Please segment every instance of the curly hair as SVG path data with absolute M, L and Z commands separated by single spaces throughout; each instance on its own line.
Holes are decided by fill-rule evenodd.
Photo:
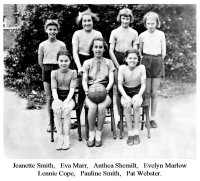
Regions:
M 96 13 L 92 13 L 90 9 L 88 7 L 88 9 L 82 12 L 79 12 L 79 14 L 76 20 L 76 23 L 79 25 L 82 20 L 83 16 L 86 15 L 90 15 L 92 19 L 92 20 L 99 21 L 99 18 Z
M 136 65 L 137 67 L 140 63 L 140 58 L 139 51 L 135 49 L 130 49 L 126 51 L 125 54 L 125 60 L 127 58 L 129 54 L 134 53 L 137 55 L 138 59 L 138 63 Z

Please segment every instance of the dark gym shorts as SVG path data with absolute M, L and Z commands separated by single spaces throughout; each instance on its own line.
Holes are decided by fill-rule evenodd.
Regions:
M 157 78 L 164 77 L 165 75 L 164 61 L 163 60 L 161 56 L 162 55 L 153 55 L 145 54 L 144 52 L 143 56 L 142 63 L 145 67 L 146 69 L 146 74 L 147 78 Z
M 51 83 L 51 71 L 54 70 L 58 69 L 59 68 L 58 64 L 46 64 L 42 65 L 45 67 L 42 69 L 42 81 L 44 82 Z
M 125 64 L 125 53 L 119 52 L 115 50 L 114 53 L 117 60 L 120 66 L 121 65 Z
M 139 86 L 133 87 L 125 87 L 127 86 L 123 85 L 124 90 L 128 96 L 132 98 L 134 96 L 139 93 L 141 86 L 141 84 L 137 85 Z

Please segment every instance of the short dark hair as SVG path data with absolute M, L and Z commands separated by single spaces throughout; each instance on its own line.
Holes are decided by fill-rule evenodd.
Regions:
M 125 54 L 125 60 L 127 58 L 129 54 L 134 53 L 138 56 L 138 63 L 136 65 L 137 67 L 140 63 L 140 58 L 139 51 L 135 49 L 130 49 L 126 51 Z
M 72 58 L 72 57 L 69 51 L 67 50 L 60 50 L 57 54 L 57 62 L 59 58 L 59 56 L 64 55 L 68 56 L 71 62 Z

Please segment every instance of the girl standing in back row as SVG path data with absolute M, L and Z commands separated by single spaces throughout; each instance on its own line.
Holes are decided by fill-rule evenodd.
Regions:
M 82 75 L 82 66 L 85 60 L 89 59 L 93 57 L 90 51 L 90 49 L 92 42 L 95 38 L 102 38 L 102 36 L 101 32 L 98 31 L 93 29 L 93 22 L 99 20 L 99 19 L 97 15 L 98 14 L 92 13 L 90 9 L 88 9 L 78 14 L 77 21 L 78 26 L 81 22 L 82 24 L 83 29 L 79 30 L 76 31 L 73 35 L 72 40 L 73 54 L 73 58 L 75 62 L 76 66 L 78 70 L 78 74 L 81 75 Z M 82 87 L 82 81 L 80 78 L 79 83 L 79 90 L 78 103 L 80 107 L 81 111 L 82 109 L 85 98 L 85 93 Z
M 112 60 L 114 64 L 116 69 L 115 72 L 115 80 L 117 92 L 116 96 L 116 100 L 118 112 L 119 114 L 120 106 L 120 98 L 118 88 L 118 80 L 117 76 L 118 74 L 118 70 L 119 66 L 125 64 L 125 52 L 130 49 L 138 49 L 139 40 L 137 31 L 130 27 L 130 24 L 133 22 L 134 18 L 131 10 L 127 8 L 123 8 L 123 9 L 119 11 L 117 18 L 117 22 L 120 22 L 121 25 L 117 28 L 112 31 L 110 37 L 109 43 L 110 43 L 109 53 Z M 119 122 L 118 124 L 118 129 L 119 127 Z
M 160 22 L 158 14 L 154 12 L 148 12 L 144 17 L 143 19 L 144 25 L 147 29 L 147 30 L 139 35 L 139 47 L 140 53 L 142 60 L 142 64 L 144 64 L 146 68 L 146 74 L 147 78 L 145 95 L 145 99 L 146 103 L 149 103 L 151 108 L 151 119 L 150 124 L 152 128 L 157 128 L 156 117 L 155 117 L 157 102 L 157 91 L 159 87 L 161 81 L 161 77 L 164 77 L 165 74 L 164 69 L 164 59 L 166 55 L 166 43 L 165 36 L 164 32 L 161 31 L 156 28 L 160 28 Z M 151 100 L 151 104 L 150 105 L 150 100 Z

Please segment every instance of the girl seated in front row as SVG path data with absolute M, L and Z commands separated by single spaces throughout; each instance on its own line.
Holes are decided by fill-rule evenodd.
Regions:
M 55 124 L 57 129 L 58 139 L 56 147 L 57 150 L 61 150 L 61 149 L 65 150 L 69 149 L 70 146 L 69 135 L 71 123 L 71 112 L 75 106 L 75 101 L 74 103 L 73 97 L 77 82 L 77 75 L 76 70 L 73 70 L 69 69 L 69 66 L 72 58 L 68 51 L 59 51 L 57 55 L 57 59 L 59 67 L 60 68 L 51 72 L 51 86 L 53 98 L 52 108 L 54 112 L 54 118 Z
M 125 57 L 126 65 L 122 65 L 119 67 L 118 80 L 118 87 L 120 92 L 122 96 L 121 99 L 121 103 L 124 109 L 124 112 L 128 130 L 128 137 L 127 144 L 131 146 L 131 145 L 140 143 L 139 134 L 139 129 L 140 111 L 140 107 L 143 101 L 143 100 L 142 96 L 146 88 L 146 73 L 145 66 L 140 64 L 139 56 L 139 52 L 135 49 L 131 49 L 125 52 Z M 132 124 L 132 115 L 131 106 L 133 106 L 134 116 L 134 127 Z

